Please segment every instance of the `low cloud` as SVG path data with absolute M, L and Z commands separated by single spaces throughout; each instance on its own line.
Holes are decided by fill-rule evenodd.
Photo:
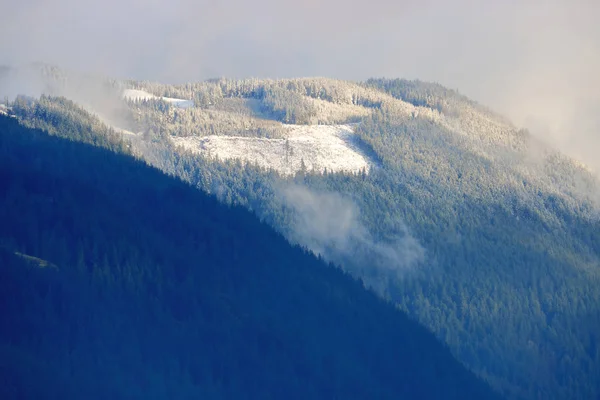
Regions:
M 366 284 L 385 295 L 388 281 L 400 277 L 405 273 L 419 266 L 425 260 L 425 251 L 415 238 L 411 236 L 405 226 L 399 224 L 393 237 L 377 241 L 361 221 L 359 209 L 351 200 L 333 192 L 318 191 L 296 184 L 282 184 L 276 192 L 283 200 L 285 205 L 293 210 L 293 217 L 288 234 L 290 240 L 300 244 L 327 260 L 341 265 L 363 279 Z
M 14 68 L 6 68 L 0 71 L 0 100 L 14 100 L 16 96 L 21 95 L 38 98 L 42 95 L 61 96 L 73 101 L 111 126 L 123 129 L 131 130 L 134 125 L 129 116 L 130 112 L 121 95 L 121 89 L 102 77 L 83 74 L 71 71 L 58 70 L 46 65 L 32 64 Z

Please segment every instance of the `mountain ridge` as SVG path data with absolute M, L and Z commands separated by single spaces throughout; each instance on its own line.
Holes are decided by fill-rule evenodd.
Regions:
M 553 149 L 537 143 L 533 136 L 465 98 L 438 85 L 406 80 L 375 80 L 360 84 L 328 79 L 242 80 L 218 80 L 174 86 L 147 82 L 112 82 L 107 86 L 114 100 L 126 88 L 147 91 L 155 96 L 193 100 L 196 105 L 184 110 L 160 100 L 120 103 L 121 117 L 143 134 L 114 139 L 137 156 L 228 203 L 246 206 L 291 241 L 307 247 L 358 277 L 430 329 L 451 348 L 453 354 L 509 398 L 594 398 L 599 392 L 597 363 L 600 357 L 594 345 L 600 328 L 599 244 L 600 186 L 595 175 Z M 367 174 L 346 172 L 315 173 L 307 169 L 288 176 L 249 163 L 200 156 L 174 147 L 172 140 L 200 139 L 217 134 L 223 138 L 238 136 L 281 140 L 283 123 L 304 127 L 356 122 L 355 135 L 379 166 Z M 24 103 L 11 110 L 22 122 L 53 130 L 43 111 L 62 100 L 48 97 L 33 106 Z M 105 145 L 98 137 L 81 135 L 81 139 Z M 60 113 L 67 115 L 76 104 L 64 104 Z M 301 192 L 287 190 L 290 185 L 302 188 Z

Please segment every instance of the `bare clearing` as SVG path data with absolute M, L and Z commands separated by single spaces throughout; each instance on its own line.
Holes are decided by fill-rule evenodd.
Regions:
M 239 159 L 251 164 L 255 164 L 261 167 L 273 169 L 284 175 L 291 175 L 302 170 L 320 172 L 338 172 L 342 171 L 356 173 L 362 170 L 368 171 L 372 163 L 359 147 L 358 142 L 351 125 L 284 125 L 287 131 L 285 138 L 273 139 L 229 136 L 183 137 L 172 137 L 174 143 L 184 149 L 210 157 L 217 157 L 224 160 Z

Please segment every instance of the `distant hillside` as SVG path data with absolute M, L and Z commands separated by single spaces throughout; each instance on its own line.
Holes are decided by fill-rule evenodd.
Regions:
M 205 124 L 184 123 L 173 126 L 149 123 L 166 136 L 159 147 L 140 144 L 140 153 L 154 164 L 218 195 L 223 201 L 246 205 L 293 241 L 307 246 L 355 274 L 431 329 L 450 346 L 455 355 L 510 398 L 595 398 L 600 392 L 600 356 L 595 345 L 600 331 L 600 201 L 600 184 L 586 168 L 542 144 L 500 116 L 439 85 L 399 80 L 370 80 L 365 85 L 319 78 L 277 81 L 217 81 L 172 87 L 144 83 L 139 86 L 158 95 L 190 99 L 203 92 L 219 94 L 196 109 L 203 113 L 242 98 L 247 111 L 225 108 L 230 119 L 235 113 L 304 124 L 356 123 L 353 138 L 377 166 L 366 174 L 344 172 L 321 174 L 308 170 L 282 181 L 278 174 L 240 163 L 217 161 L 218 151 L 200 158 L 172 147 L 169 143 L 187 135 L 176 131 L 188 127 L 201 141 Z M 346 113 L 319 112 L 309 106 L 315 101 Z M 173 121 L 180 121 L 187 110 L 172 109 Z M 306 189 L 300 193 L 288 191 L 289 183 Z M 269 96 L 277 96 L 281 101 L 269 103 Z M 238 129 L 220 135 L 237 135 Z
M 222 205 L 213 198 L 140 162 L 113 151 L 54 137 L 19 124 L 15 118 L 0 116 L 0 383 L 1 399 L 213 398 L 242 399 L 292 398 L 436 399 L 497 398 L 486 385 L 475 378 L 430 333 L 389 304 L 363 288 L 360 282 L 287 241 L 244 209 Z M 61 136 L 85 137 L 80 131 L 61 130 Z
M 301 244 L 349 272 L 432 330 L 460 360 L 509 398 L 550 399 L 597 398 L 600 394 L 600 279 L 600 181 L 588 168 L 540 142 L 492 111 L 438 84 L 398 79 L 374 79 L 361 83 L 322 78 L 274 80 L 260 79 L 232 80 L 220 79 L 174 86 L 149 82 L 98 80 L 119 107 L 114 119 L 86 116 L 93 101 L 65 102 L 61 97 L 44 97 L 37 101 L 15 101 L 8 111 L 25 124 L 60 134 L 59 123 L 94 120 L 90 135 L 76 139 L 114 149 L 121 148 L 215 196 L 225 203 L 246 206 L 293 243 Z M 68 119 L 52 122 L 44 113 L 59 106 Z M 54 80 L 69 88 L 69 79 L 57 72 Z M 144 98 L 127 99 L 130 90 L 148 94 Z M 117 127 L 130 133 L 112 136 Z M 53 94 L 69 96 L 70 90 Z M 341 128 L 351 130 L 340 136 Z

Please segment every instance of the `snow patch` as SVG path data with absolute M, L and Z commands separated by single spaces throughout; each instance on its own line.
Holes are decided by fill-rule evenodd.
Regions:
M 257 165 L 264 168 L 271 168 L 284 175 L 292 175 L 302 170 L 318 172 L 339 172 L 343 171 L 356 173 L 363 170 L 367 173 L 373 164 L 358 146 L 358 139 L 354 133 L 352 125 L 284 125 L 287 132 L 284 138 L 273 139 L 214 135 L 203 137 L 173 137 L 172 141 L 183 149 L 210 157 L 217 157 L 224 160 L 233 159 L 240 159 L 248 163 Z
M 122 95 L 124 99 L 131 100 L 142 100 L 157 99 L 158 97 L 152 94 L 142 90 L 130 89 L 125 89 Z
M 124 135 L 135 136 L 139 136 L 142 134 L 140 133 L 137 134 L 131 131 L 116 127 L 117 126 L 112 126 L 108 125 L 115 131 Z
M 194 106 L 194 101 L 190 100 L 166 97 L 159 97 L 152 94 L 148 92 L 142 90 L 132 89 L 125 89 L 122 95 L 124 99 L 131 100 L 142 100 L 157 99 L 161 99 L 172 104 L 176 107 L 181 108 L 189 108 Z

